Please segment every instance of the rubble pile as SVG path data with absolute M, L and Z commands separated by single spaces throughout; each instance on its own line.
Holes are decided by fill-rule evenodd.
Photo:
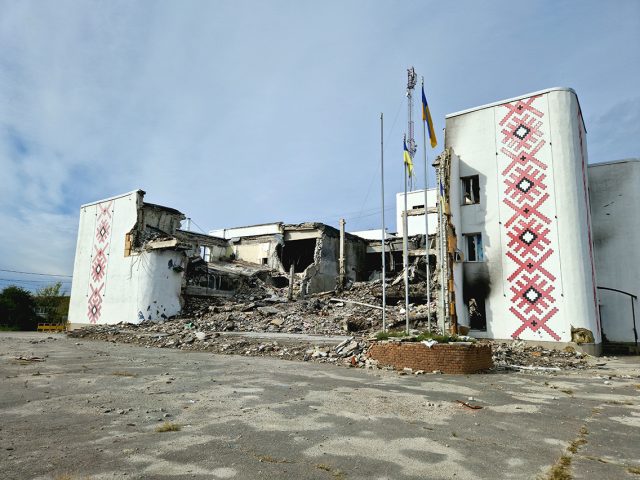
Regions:
M 508 343 L 495 341 L 491 341 L 493 358 L 494 364 L 497 369 L 528 370 L 551 371 L 558 370 L 588 368 L 588 355 L 577 351 L 573 347 L 569 346 L 562 350 L 548 349 L 541 346 L 529 345 L 525 342 L 520 340 L 516 340 Z
M 288 289 L 274 287 L 259 279 L 254 280 L 232 296 L 206 297 L 188 297 L 182 316 L 157 323 L 148 321 L 137 324 L 97 325 L 70 332 L 71 337 L 137 344 L 142 346 L 207 351 L 212 353 L 257 356 L 270 356 L 299 361 L 309 361 L 370 368 L 377 367 L 377 363 L 366 355 L 370 342 L 375 340 L 374 334 L 382 329 L 381 281 L 355 283 L 343 291 L 312 295 L 290 301 L 286 297 Z M 524 370 L 555 371 L 588 367 L 588 355 L 576 351 L 571 346 L 561 350 L 548 349 L 521 341 L 505 342 L 481 340 L 492 345 L 494 366 L 498 370 Z M 389 298 L 401 295 L 403 301 L 388 302 L 387 319 L 389 327 L 404 326 L 404 289 L 400 290 L 388 289 Z M 410 320 L 414 332 L 426 332 L 429 307 L 425 304 L 411 305 Z M 304 335 L 351 335 L 339 345 L 324 344 Z M 277 339 L 254 336 L 250 334 L 300 334 L 300 338 L 290 337 Z M 435 300 L 432 304 L 432 325 L 435 329 Z M 416 283 L 411 288 L 424 290 L 424 283 Z
M 207 330 L 214 331 L 304 333 L 309 334 L 337 335 L 352 332 L 371 333 L 381 329 L 381 309 L 349 302 L 332 300 L 331 295 L 316 295 L 294 301 L 289 301 L 281 295 L 254 294 L 248 295 L 237 295 L 232 298 L 210 298 L 204 299 L 193 297 L 189 299 L 180 320 L 188 320 L 204 325 Z M 367 296 L 358 297 L 360 303 L 371 303 L 375 305 L 379 302 Z M 394 315 L 390 310 L 389 315 L 400 316 L 398 309 Z
M 191 322 L 177 320 L 163 323 L 144 322 L 138 325 L 125 324 L 92 326 L 69 332 L 69 337 L 113 342 L 134 344 L 147 347 L 174 348 L 189 351 L 204 351 L 219 354 L 254 356 L 268 356 L 291 360 L 339 364 L 348 366 L 373 368 L 378 362 L 367 357 L 368 344 L 365 340 L 348 337 L 338 345 L 329 345 L 304 339 L 288 339 L 275 341 L 263 338 L 252 338 L 207 331 L 203 331 L 199 326 Z

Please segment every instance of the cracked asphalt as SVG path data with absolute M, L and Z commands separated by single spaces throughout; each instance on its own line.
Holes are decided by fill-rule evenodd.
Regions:
M 640 363 L 638 357 L 621 357 L 596 370 L 540 374 L 503 373 L 462 376 L 444 375 L 405 375 L 379 370 L 366 370 L 257 357 L 228 356 L 73 339 L 64 336 L 29 333 L 1 333 L 0 340 L 0 463 L 4 479 L 367 479 L 543 479 L 563 454 L 569 459 L 568 473 L 575 479 L 640 479 L 640 442 Z M 180 431 L 158 433 L 155 429 L 165 421 L 180 425 Z M 475 411 L 460 404 L 458 399 L 484 408 Z M 19 360 L 38 356 L 45 361 Z

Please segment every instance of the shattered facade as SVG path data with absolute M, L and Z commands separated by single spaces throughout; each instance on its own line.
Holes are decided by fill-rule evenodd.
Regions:
M 289 285 L 293 274 L 292 292 L 299 296 L 338 289 L 367 278 L 366 262 L 367 241 L 345 232 L 343 238 L 343 271 L 340 267 L 341 235 L 338 229 L 319 223 L 289 225 L 278 223 L 243 227 L 212 232 L 221 236 L 201 234 L 179 229 L 186 216 L 174 209 L 144 202 L 144 191 L 137 191 L 82 206 L 73 278 L 69 318 L 72 327 L 83 324 L 155 321 L 161 321 L 180 313 L 186 297 L 205 297 L 230 296 L 243 288 L 255 286 L 259 282 L 281 288 Z

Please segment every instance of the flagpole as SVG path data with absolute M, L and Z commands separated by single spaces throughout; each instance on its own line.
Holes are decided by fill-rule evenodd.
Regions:
M 425 224 L 425 252 L 426 274 L 427 302 L 428 310 L 427 308 L 428 320 L 428 331 L 431 332 L 431 306 L 430 283 L 429 245 L 428 205 L 427 203 L 428 199 L 427 193 L 428 183 L 428 171 L 427 154 L 426 131 L 426 120 L 423 118 L 423 130 L 424 174 L 424 192 Z M 422 77 L 422 92 L 424 92 L 424 77 Z M 425 107 L 423 104 L 423 117 L 425 115 L 424 111 Z
M 408 267 L 408 236 L 407 201 L 407 191 L 408 173 L 407 175 L 408 166 L 404 164 L 404 198 L 403 223 L 403 259 L 404 273 L 405 295 L 405 313 L 406 333 L 409 334 L 409 290 Z M 405 141 L 406 143 L 406 136 Z
M 382 284 L 382 328 L 383 332 L 386 332 L 386 238 L 385 215 L 384 179 L 384 154 L 383 131 L 383 113 L 380 114 L 380 133 L 381 155 L 380 154 L 381 162 L 381 192 L 382 214 L 382 237 L 381 241 L 382 251 L 382 276 L 381 280 Z

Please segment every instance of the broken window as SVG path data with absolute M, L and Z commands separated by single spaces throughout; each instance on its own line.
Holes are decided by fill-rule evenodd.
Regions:
M 314 257 L 316 245 L 316 239 L 313 238 L 306 239 L 286 241 L 281 251 L 281 261 L 285 271 L 289 271 L 292 264 L 294 265 L 294 273 L 302 273 L 310 265 L 314 262 Z
M 464 237 L 466 241 L 466 262 L 478 262 L 484 260 L 483 251 L 482 241 L 482 237 L 480 233 L 476 233 L 472 234 L 465 234 Z
M 480 198 L 479 175 L 472 175 L 474 176 L 463 177 L 461 178 L 462 184 L 462 205 L 466 205 L 477 204 L 480 202 Z
M 211 251 L 210 247 L 205 246 L 201 246 L 200 249 L 200 255 L 203 259 L 206 262 L 210 262 L 211 252 Z

